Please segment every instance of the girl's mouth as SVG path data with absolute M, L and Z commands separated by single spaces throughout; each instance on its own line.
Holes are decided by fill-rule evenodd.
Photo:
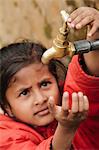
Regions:
M 47 108 L 43 109 L 35 113 L 35 115 L 41 116 L 45 116 L 45 115 L 49 114 L 49 110 L 50 109 Z

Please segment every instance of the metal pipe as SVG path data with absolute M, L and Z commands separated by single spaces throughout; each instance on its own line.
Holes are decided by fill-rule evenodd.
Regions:
M 98 50 L 99 50 L 99 40 L 93 41 L 83 40 L 79 40 L 81 41 L 75 41 L 74 44 L 75 50 L 75 54 L 82 53 L 87 53 L 91 51 Z

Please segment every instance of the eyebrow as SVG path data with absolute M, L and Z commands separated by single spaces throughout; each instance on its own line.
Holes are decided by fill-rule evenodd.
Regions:
M 45 77 L 47 78 L 43 78 L 39 83 L 46 81 L 52 80 L 52 78 L 50 77 Z
M 27 89 L 31 89 L 32 87 L 33 86 L 29 86 L 21 88 L 15 91 L 18 93 L 21 92 Z M 38 83 L 39 85 L 43 83 L 44 82 L 51 80 L 48 78 L 49 79 L 44 79 Z
M 31 87 L 27 87 L 21 88 L 15 91 L 17 92 L 18 92 L 18 93 L 23 91 L 27 89 L 31 89 L 33 87 L 29 86 Z

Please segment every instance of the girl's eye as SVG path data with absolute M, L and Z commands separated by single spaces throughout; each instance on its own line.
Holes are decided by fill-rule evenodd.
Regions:
M 27 89 L 26 89 L 22 91 L 19 96 L 27 96 L 29 94 L 29 90 Z
M 41 82 L 40 86 L 46 88 L 47 86 L 48 88 L 51 83 L 50 81 L 44 81 L 42 82 Z

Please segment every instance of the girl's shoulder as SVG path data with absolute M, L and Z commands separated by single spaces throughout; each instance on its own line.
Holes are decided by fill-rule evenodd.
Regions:
M 3 141 L 7 141 L 9 139 L 13 140 L 11 141 L 20 139 L 25 140 L 29 140 L 38 142 L 38 143 L 43 140 L 43 137 L 32 128 L 25 124 L 20 122 L 15 121 L 11 118 L 6 115 L 0 115 L 0 144 L 2 140 Z
M 4 115 L 0 115 L 0 149 L 8 149 L 12 150 L 14 149 L 18 150 L 21 149 L 28 150 L 26 149 L 30 150 L 38 148 L 39 149 L 49 150 L 50 145 L 52 138 L 52 136 L 45 140 L 44 137 L 43 137 L 36 131 L 27 125 L 24 124 L 19 122 L 14 121 L 13 119 L 9 117 Z

